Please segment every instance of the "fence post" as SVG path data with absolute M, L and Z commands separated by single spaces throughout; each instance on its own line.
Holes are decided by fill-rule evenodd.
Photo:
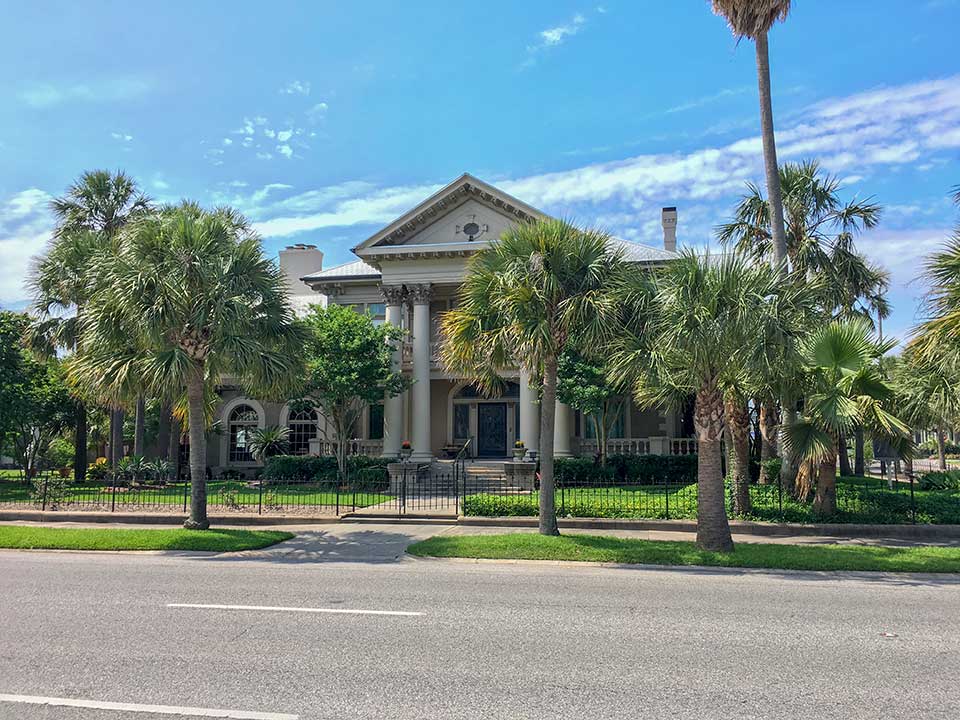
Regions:
M 115 512 L 116 490 L 116 472 L 114 471 L 111 475 L 111 513 Z
M 42 511 L 45 511 L 47 502 L 47 497 L 48 477 L 44 477 L 43 482 L 42 508 Z
M 912 524 L 916 524 L 917 521 L 916 516 L 916 508 L 914 492 L 914 473 L 909 471 L 908 476 L 910 484 L 911 513 L 912 517 Z
M 778 474 L 778 509 L 779 513 L 780 521 L 783 522 L 783 518 L 782 487 L 782 479 Z
M 338 518 L 340 515 L 340 492 L 341 484 L 338 478 L 335 482 L 336 504 L 335 514 Z
M 262 475 L 259 479 L 259 492 L 258 511 L 258 515 L 262 515 L 263 495 L 263 480 Z
M 560 486 L 561 494 L 561 515 L 565 515 L 565 486 L 561 482 Z
M 192 484 L 189 480 L 184 483 L 183 506 L 183 512 L 187 512 L 187 506 L 188 490 Z
M 670 520 L 669 509 L 669 485 L 666 481 L 664 484 L 665 496 L 665 519 Z

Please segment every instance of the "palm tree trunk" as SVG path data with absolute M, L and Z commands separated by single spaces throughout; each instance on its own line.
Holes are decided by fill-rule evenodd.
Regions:
M 795 491 L 797 476 L 800 468 L 799 463 L 793 455 L 787 451 L 786 447 L 780 446 L 782 465 L 781 463 L 780 481 L 783 491 L 791 494 Z M 783 406 L 782 422 L 784 426 L 789 425 L 796 422 L 796 411 L 790 404 L 785 402 Z
M 750 482 L 750 462 L 749 441 L 750 419 L 748 407 L 744 399 L 728 394 L 724 403 L 724 410 L 726 425 L 730 433 L 732 448 L 732 470 L 731 474 L 732 480 L 733 515 L 741 517 L 748 515 L 751 509 L 751 504 L 749 488 Z
M 847 445 L 846 434 L 840 431 L 839 438 L 839 452 L 840 474 L 844 476 L 851 476 L 851 469 Z
M 856 426 L 854 433 L 855 444 L 854 473 L 857 476 L 865 476 L 864 432 L 862 426 Z
M 85 479 L 87 467 L 87 441 L 88 437 L 87 418 L 87 411 L 86 407 L 82 402 L 78 402 L 76 410 L 75 442 L 74 455 L 74 481 L 81 482 Z
M 728 552 L 734 548 L 726 513 L 723 481 L 721 440 L 723 432 L 723 397 L 714 383 L 701 385 L 697 393 L 694 411 L 694 422 L 698 439 L 698 499 L 697 522 L 697 545 L 702 549 L 711 551 Z
M 775 458 L 778 453 L 778 444 L 779 420 L 776 405 L 768 401 L 760 403 L 759 420 L 761 447 L 760 461 L 762 469 L 764 462 Z M 770 480 L 761 468 L 760 478 L 760 484 L 768 484 Z
M 947 465 L 945 455 L 945 437 L 943 425 L 938 425 L 936 432 L 938 459 L 938 468 L 941 470 L 947 470 Z
M 171 414 L 170 419 L 170 432 L 168 445 L 166 449 L 167 457 L 168 461 L 173 465 L 172 469 L 174 478 L 179 478 L 180 472 L 180 460 L 181 430 L 179 420 Z
M 123 437 L 124 411 L 121 409 L 115 409 L 111 411 L 110 432 L 110 459 L 112 468 L 116 468 L 117 463 L 124 457 L 123 448 Z
M 829 456 L 822 461 L 819 467 L 816 490 L 813 505 L 814 513 L 825 516 L 833 516 L 836 512 L 836 448 L 833 448 Z
M 158 431 L 155 452 L 156 457 L 169 459 L 168 454 L 170 442 L 171 426 L 171 408 L 169 402 L 162 402 L 160 406 L 159 413 Z
M 544 362 L 544 381 L 543 381 L 540 425 L 540 479 L 539 502 L 539 533 L 545 535 L 559 535 L 555 507 L 554 464 L 554 431 L 556 408 L 557 380 L 557 357 L 547 357 Z
M 785 261 L 787 253 L 780 181 L 776 151 L 770 82 L 770 75 L 767 32 L 763 32 L 755 38 L 756 56 L 761 122 L 761 130 L 767 191 L 771 212 L 771 227 L 775 262 Z
M 207 516 L 206 455 L 203 373 L 202 369 L 197 368 L 190 375 L 187 382 L 189 435 L 190 439 L 190 469 L 191 491 L 190 515 L 183 527 L 190 529 L 209 529 L 209 521 Z
M 145 405 L 145 398 L 141 395 L 139 395 L 136 402 L 133 455 L 141 457 L 145 456 L 145 414 L 146 410 Z

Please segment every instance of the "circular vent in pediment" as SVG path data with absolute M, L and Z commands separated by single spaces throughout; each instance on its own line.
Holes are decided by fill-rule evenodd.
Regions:
M 474 240 L 488 231 L 489 226 L 485 224 L 481 224 L 476 221 L 476 215 L 469 215 L 463 218 L 464 222 L 456 226 L 456 234 L 461 234 L 466 235 L 469 242 Z

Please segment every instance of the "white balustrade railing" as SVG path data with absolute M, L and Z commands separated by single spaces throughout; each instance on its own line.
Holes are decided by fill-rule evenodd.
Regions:
M 378 457 L 382 455 L 383 449 L 383 440 L 357 439 L 352 439 L 347 442 L 347 455 L 363 455 L 373 457 Z M 320 440 L 311 442 L 310 447 L 311 454 L 315 454 L 323 456 L 331 456 L 336 454 L 337 443 L 332 441 Z
M 697 449 L 696 440 L 683 438 L 649 437 L 647 438 L 615 438 L 607 440 L 607 455 L 614 455 L 621 454 L 628 455 L 657 454 L 687 455 L 696 453 Z M 587 457 L 597 455 L 599 447 L 598 441 L 594 439 L 580 439 L 578 443 L 580 456 Z
M 411 341 L 404 341 L 401 347 L 401 361 L 403 365 L 408 366 L 412 365 L 414 353 L 414 343 Z M 440 341 L 430 341 L 430 357 L 431 367 L 436 367 L 440 365 L 439 357 Z

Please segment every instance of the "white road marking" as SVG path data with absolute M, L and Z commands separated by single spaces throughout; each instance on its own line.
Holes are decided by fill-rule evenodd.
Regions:
M 278 606 L 259 606 L 214 604 L 169 603 L 167 608 L 176 608 L 211 609 L 279 612 L 292 612 L 334 614 L 377 615 L 414 617 L 424 615 L 420 612 L 402 611 L 326 608 L 288 607 Z
M 299 720 L 299 716 L 293 714 L 205 708 L 95 701 L 78 699 L 6 694 L 0 694 L 0 702 L 5 702 L 36 705 L 73 707 L 81 708 L 185 716 L 191 717 L 232 718 L 236 720 Z

